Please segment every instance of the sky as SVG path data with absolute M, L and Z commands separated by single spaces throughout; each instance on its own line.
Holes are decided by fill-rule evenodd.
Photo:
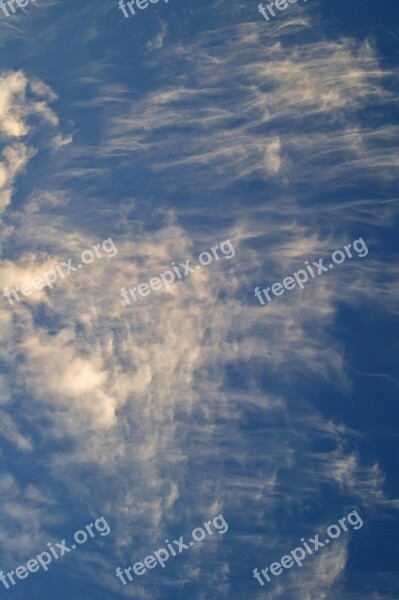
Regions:
M 293 2 L 267 21 L 258 10 L 258 0 L 159 0 L 126 19 L 116 0 L 31 0 L 23 7 L 0 11 L 0 334 L 0 598 L 72 600 L 244 600 L 399 600 L 398 365 L 398 190 L 399 6 L 396 0 L 313 0 Z M 270 575 L 271 565 L 318 534 L 323 542 L 344 516 L 347 529 L 298 563 Z M 123 583 L 116 570 L 131 567 L 183 537 L 188 548 L 149 568 Z M 47 569 L 31 567 L 5 578 L 46 551 L 51 561 Z M 47 551 L 61 541 L 77 547 L 55 560 Z M 93 535 L 80 544 L 74 536 L 91 523 Z M 204 540 L 187 545 L 197 527 L 204 529 Z M 176 281 L 158 284 L 167 270 Z M 270 581 L 254 574 L 268 567 Z

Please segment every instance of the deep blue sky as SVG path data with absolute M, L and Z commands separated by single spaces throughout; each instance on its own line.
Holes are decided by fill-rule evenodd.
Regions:
M 399 6 L 395 0 L 299 1 L 267 22 L 259 15 L 256 0 L 161 1 L 125 20 L 115 1 L 34 0 L 9 18 L 0 14 L 0 135 L 1 287 L 18 288 L 54 266 L 111 237 L 119 251 L 114 257 L 104 257 L 13 306 L 3 296 L 0 319 L 3 344 L 0 359 L 0 569 L 6 573 L 46 550 L 47 542 L 71 541 L 75 532 L 104 514 L 111 528 L 110 535 L 97 537 L 7 591 L 0 582 L 0 596 L 21 599 L 96 600 L 141 599 L 398 600 L 398 384 L 397 231 Z M 115 575 L 116 566 L 127 567 L 153 553 L 166 539 L 190 538 L 191 531 L 221 512 L 230 526 L 227 534 L 212 537 L 123 587 Z M 300 537 L 308 539 L 356 509 L 365 523 L 261 588 L 251 572 L 270 565 L 299 545 Z M 254 295 L 255 286 L 268 287 L 323 256 L 327 265 L 333 251 L 362 237 L 369 254 L 352 259 L 261 307 Z M 156 291 L 127 307 L 119 291 L 148 281 L 170 267 L 171 261 L 197 263 L 199 253 L 229 238 L 236 256 L 215 261 L 166 290 Z

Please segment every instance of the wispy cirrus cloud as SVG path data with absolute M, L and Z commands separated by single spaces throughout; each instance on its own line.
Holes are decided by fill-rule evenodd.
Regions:
M 358 114 L 375 102 L 384 107 L 396 100 L 384 83 L 389 75 L 381 68 L 375 48 L 368 43 L 320 40 L 296 21 L 264 30 L 263 23 L 228 26 L 156 48 L 166 65 L 147 91 L 131 90 L 122 82 L 107 77 L 113 61 L 96 59 L 78 73 L 92 90 L 92 97 L 75 99 L 75 106 L 91 108 L 91 117 L 98 125 L 98 141 L 84 142 L 79 135 L 61 149 L 50 176 L 52 190 L 34 189 L 22 208 L 8 204 L 8 254 L 3 273 L 8 285 L 33 276 L 41 266 L 65 259 L 99 240 L 98 229 L 105 229 L 119 247 L 117 261 L 100 261 L 48 291 L 1 311 L 6 343 L 3 359 L 6 367 L 3 410 L 13 420 L 3 437 L 45 473 L 57 490 L 68 490 L 69 509 L 108 513 L 113 516 L 115 536 L 106 562 L 88 548 L 75 572 L 97 582 L 99 565 L 131 563 L 173 532 L 188 530 L 201 518 L 226 510 L 233 522 L 225 544 L 211 543 L 173 570 L 123 591 L 108 571 L 100 573 L 102 589 L 145 598 L 159 594 L 160 588 L 180 592 L 194 581 L 196 598 L 248 596 L 253 559 L 293 546 L 292 516 L 303 534 L 304 522 L 313 531 L 336 518 L 337 505 L 355 502 L 377 513 L 387 500 L 383 472 L 374 457 L 364 458 L 358 450 L 359 433 L 324 413 L 327 400 L 307 397 L 301 386 L 305 378 L 326 382 L 337 396 L 351 388 L 351 374 L 343 342 L 334 327 L 340 306 L 359 305 L 396 315 L 394 300 L 397 281 L 390 252 L 378 253 L 381 235 L 393 227 L 396 200 L 390 187 L 379 204 L 366 192 L 348 200 L 344 190 L 365 178 L 375 186 L 390 185 L 396 166 L 394 124 L 366 123 Z M 269 284 L 360 235 L 365 237 L 371 251 L 365 262 L 352 262 L 307 289 L 261 309 L 252 297 L 253 285 Z M 137 285 L 167 268 L 173 258 L 183 260 L 229 236 L 237 252 L 233 260 L 199 272 L 162 294 L 152 295 L 142 304 L 125 308 L 119 294 L 121 286 Z M 329 598 L 338 588 L 346 600 L 352 595 L 340 584 L 350 549 L 345 541 L 269 592 L 273 596 Z M 22 135 L 32 111 L 55 127 L 54 117 L 43 105 L 25 108 L 26 79 L 15 77 L 17 107 L 7 100 L 3 127 Z M 129 196 L 117 204 L 118 193 L 107 178 L 114 165 L 117 174 L 130 167 Z M 78 209 L 72 210 L 68 185 L 76 178 L 83 182 Z M 41 519 L 29 542 L 35 545 L 49 526 Z M 246 184 L 251 180 L 266 185 L 247 198 Z M 180 205 L 172 195 L 180 188 L 191 193 Z M 12 173 L 6 165 L 8 191 L 23 167 Z M 324 494 L 337 498 L 336 506 L 326 504 L 320 517 Z M 140 189 L 142 172 L 158 176 Z M 245 586 L 230 583 L 237 572 Z M 25 517 L 12 514 L 16 528 Z M 162 207 L 163 194 L 168 195 L 168 211 Z M 62 508 L 64 501 L 61 491 L 55 502 Z M 307 34 L 298 44 L 298 27 Z M 104 192 L 97 178 L 109 184 Z

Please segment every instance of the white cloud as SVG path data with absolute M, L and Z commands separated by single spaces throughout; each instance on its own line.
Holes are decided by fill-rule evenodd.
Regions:
M 152 51 L 161 49 L 164 45 L 165 40 L 168 34 L 168 27 L 166 22 L 161 19 L 161 31 L 151 40 L 147 42 L 146 47 L 147 51 Z
M 0 73 L 0 139 L 5 145 L 2 154 L 2 160 L 0 164 L 0 212 L 4 210 L 11 202 L 15 178 L 26 166 L 30 160 L 35 155 L 36 150 L 23 141 L 30 132 L 29 119 L 36 114 L 45 122 L 54 127 L 58 126 L 58 118 L 49 106 L 49 102 L 54 100 L 56 96 L 47 85 L 36 79 L 29 80 L 27 76 L 21 71 Z M 38 101 L 36 96 L 40 96 L 42 100 Z
M 280 171 L 282 160 L 280 155 L 281 149 L 281 143 L 279 138 L 276 138 L 268 144 L 265 154 L 265 166 L 266 172 L 270 175 L 276 174 Z
M 278 42 L 273 29 L 262 35 L 258 26 L 246 25 L 223 31 L 218 38 L 213 30 L 183 47 L 158 50 L 176 53 L 191 75 L 159 83 L 157 90 L 127 100 L 123 84 L 103 84 L 91 102 L 104 118 L 106 137 L 95 149 L 68 143 L 69 159 L 95 156 L 96 162 L 65 164 L 65 176 L 107 172 L 97 161 L 116 156 L 139 171 L 142 155 L 131 151 L 144 148 L 152 156 L 151 168 L 176 180 L 176 165 L 179 169 L 178 185 L 199 194 L 214 193 L 212 202 L 196 204 L 197 196 L 181 208 L 182 221 L 192 221 L 184 227 L 153 213 L 150 229 L 140 208 L 148 199 L 138 196 L 119 206 L 107 206 L 93 233 L 68 211 L 66 191 L 34 192 L 25 210 L 11 212 L 8 239 L 31 249 L 7 258 L 1 273 L 9 286 L 31 279 L 46 266 L 74 255 L 98 241 L 98 227 L 115 227 L 118 260 L 103 259 L 14 306 L 0 312 L 7 346 L 3 354 L 10 384 L 3 387 L 2 409 L 13 419 L 1 433 L 21 451 L 29 451 L 57 484 L 66 485 L 73 496 L 114 516 L 116 554 L 121 564 L 131 564 L 132 536 L 143 557 L 172 532 L 228 509 L 246 534 L 230 532 L 234 541 L 249 543 L 254 551 L 273 551 L 282 542 L 274 509 L 309 513 L 324 489 L 374 508 L 385 503 L 381 468 L 360 458 L 351 444 L 357 434 L 322 417 L 323 408 L 302 397 L 295 385 L 311 375 L 342 391 L 350 387 L 344 346 L 333 331 L 339 304 L 360 304 L 394 312 L 396 280 L 392 266 L 373 255 L 346 263 L 338 270 L 262 308 L 255 303 L 252 287 L 280 280 L 304 264 L 352 240 L 347 235 L 377 222 L 383 228 L 392 225 L 393 202 L 375 207 L 374 198 L 321 203 L 298 193 L 296 183 L 333 191 L 366 172 L 376 181 L 389 181 L 397 161 L 392 151 L 395 128 L 363 128 L 352 116 L 372 99 L 390 102 L 375 52 L 368 44 L 356 45 L 344 39 L 340 43 L 303 41 L 300 47 Z M 121 303 L 120 287 L 134 287 L 168 268 L 172 259 L 184 260 L 229 236 L 236 250 L 235 259 L 215 263 L 166 290 L 151 294 L 128 308 Z M 348 549 L 337 545 L 330 570 L 322 557 L 299 575 L 291 597 L 324 598 L 343 572 Z M 36 102 L 25 108 L 21 75 L 8 82 L 11 91 L 2 106 L 2 132 L 13 140 L 27 131 L 29 109 L 55 126 L 57 118 Z M 194 553 L 180 571 L 179 585 L 201 575 L 208 559 L 220 580 L 211 583 L 219 597 L 228 596 L 228 551 L 213 541 L 204 557 Z M 277 194 L 266 194 L 261 205 L 229 185 L 240 177 L 272 178 Z M 81 568 L 92 574 L 101 561 L 88 552 Z M 5 159 L 3 184 L 12 186 L 16 174 Z M 327 169 L 316 161 L 339 153 L 346 155 Z M 50 101 L 51 93 L 35 81 L 31 90 Z M 229 382 L 228 369 L 238 370 L 241 388 Z M 36 446 L 55 448 L 51 453 L 35 457 Z M 11 517 L 26 523 L 19 505 Z M 221 185 L 229 191 L 220 199 L 213 191 Z M 198 597 L 209 598 L 206 578 Z M 318 441 L 328 450 L 316 452 L 312 445 Z M 210 209 L 213 225 L 202 227 Z M 137 586 L 139 597 L 155 595 Z M 10 107 L 11 95 L 18 99 L 20 108 Z M 278 383 L 294 391 L 280 395 Z M 38 543 L 41 521 L 30 543 Z M 10 198 L 10 186 L 3 192 L 4 205 Z M 18 173 L 26 164 L 20 151 Z M 84 74 L 93 71 L 104 66 L 96 62 Z M 13 414 L 18 401 L 23 419 Z M 164 585 L 177 584 L 165 573 Z M 24 493 L 17 489 L 12 497 L 25 499 Z M 263 54 L 259 56 L 259 44 L 266 39 Z M 114 586 L 103 573 L 103 585 Z

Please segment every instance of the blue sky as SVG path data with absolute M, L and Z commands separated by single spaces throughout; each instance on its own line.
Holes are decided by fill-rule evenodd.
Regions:
M 398 600 L 398 310 L 397 231 L 399 6 L 393 1 L 298 1 L 266 23 L 253 0 L 161 1 L 125 20 L 115 0 L 77 2 L 34 0 L 8 17 L 0 13 L 0 279 L 3 290 L 18 287 L 72 257 L 75 265 L 82 251 L 111 237 L 118 251 L 113 257 L 106 256 L 12 305 L 3 297 L 0 305 L 1 351 L 0 362 L 0 570 L 6 573 L 43 552 L 48 542 L 71 541 L 75 532 L 103 515 L 112 531 L 97 537 L 8 590 L 0 584 L 0 597 L 71 600 L 170 599 Z M 222 512 L 230 528 L 123 587 L 114 569 L 133 565 L 162 546 L 165 539 L 178 539 Z M 355 509 L 365 522 L 261 588 L 252 571 L 266 567 Z M 218 261 L 128 307 L 119 292 L 150 280 L 169 268 L 171 261 L 198 263 L 198 254 L 227 239 L 234 245 L 235 257 Z M 322 257 L 328 265 L 330 254 L 362 237 L 369 254 L 353 258 L 262 306 L 254 295 L 254 287 L 266 288 Z

